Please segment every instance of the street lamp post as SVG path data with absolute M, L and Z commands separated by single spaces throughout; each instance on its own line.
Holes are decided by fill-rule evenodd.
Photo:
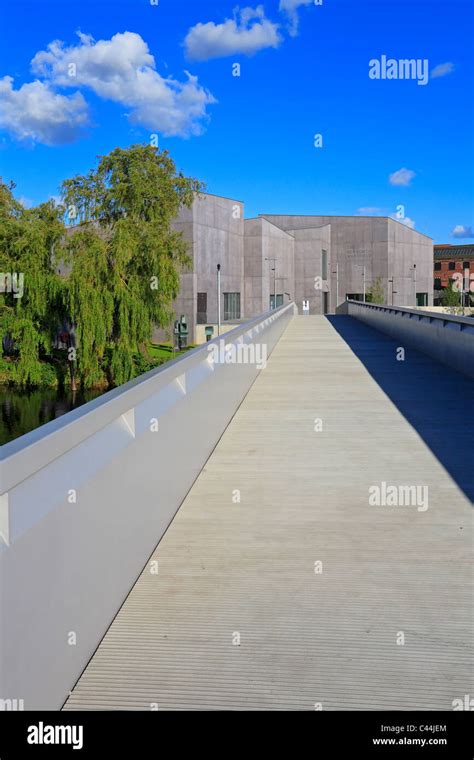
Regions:
M 273 300 L 273 309 L 276 309 L 276 263 L 277 259 L 273 257 L 268 257 L 270 258 L 265 258 L 265 261 L 273 262 Z
M 220 336 L 221 330 L 221 266 L 219 263 L 217 266 L 217 301 L 218 323 L 218 336 Z
M 337 262 L 336 265 L 336 269 L 335 273 L 333 270 L 332 274 L 336 274 L 336 298 L 335 313 L 337 313 L 337 310 L 339 302 L 339 266 Z
M 394 303 L 394 294 L 398 293 L 396 292 L 398 291 L 394 291 L 394 280 L 393 275 L 388 281 L 391 285 L 391 304 L 393 307 Z
M 354 262 L 355 266 L 359 266 L 362 267 L 363 273 L 363 302 L 366 303 L 366 271 L 367 251 L 366 249 L 357 249 L 353 247 L 349 251 L 357 258 Z
M 417 305 L 417 273 L 416 264 L 413 265 L 413 269 L 414 293 L 414 306 L 416 309 Z

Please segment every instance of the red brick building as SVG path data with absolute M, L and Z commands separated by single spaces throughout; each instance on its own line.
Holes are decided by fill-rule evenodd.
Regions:
M 434 305 L 441 305 L 442 291 L 453 281 L 456 285 L 459 291 L 464 273 L 465 282 L 464 289 L 470 288 L 471 302 L 474 294 L 474 244 L 458 245 L 446 245 L 434 245 Z M 465 281 L 469 279 L 469 286 Z M 467 269 L 469 272 L 469 277 L 467 274 Z M 467 297 L 466 298 L 466 304 L 468 304 Z

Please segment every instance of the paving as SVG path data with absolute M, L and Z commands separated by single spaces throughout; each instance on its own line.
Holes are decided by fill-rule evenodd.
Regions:
M 144 569 L 66 703 L 65 710 L 452 710 L 453 701 L 472 693 L 472 503 L 472 391 L 469 379 L 408 348 L 403 362 L 396 342 L 350 317 L 295 316 L 219 442 L 150 560 L 144 557 Z

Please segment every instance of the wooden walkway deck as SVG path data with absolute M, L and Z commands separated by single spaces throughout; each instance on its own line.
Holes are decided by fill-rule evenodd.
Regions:
M 452 709 L 453 700 L 472 693 L 472 508 L 446 447 L 435 448 L 442 441 L 458 447 L 461 458 L 474 448 L 444 410 L 462 405 L 466 428 L 473 429 L 469 380 L 410 350 L 404 362 L 397 362 L 395 342 L 348 317 L 295 317 L 234 417 L 69 698 L 64 709 L 116 710 L 315 710 Z M 370 506 L 369 487 L 383 483 L 429 487 L 429 509 L 420 512 L 416 506 Z M 316 419 L 321 419 L 322 431 L 315 432 Z

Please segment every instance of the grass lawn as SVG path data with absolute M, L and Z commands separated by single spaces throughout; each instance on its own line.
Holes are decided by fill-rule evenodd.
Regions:
M 171 344 L 150 344 L 149 349 L 149 353 L 152 358 L 157 359 L 164 361 L 173 359 L 183 355 L 193 348 L 195 346 L 190 346 L 180 352 L 178 351 L 173 352 Z

